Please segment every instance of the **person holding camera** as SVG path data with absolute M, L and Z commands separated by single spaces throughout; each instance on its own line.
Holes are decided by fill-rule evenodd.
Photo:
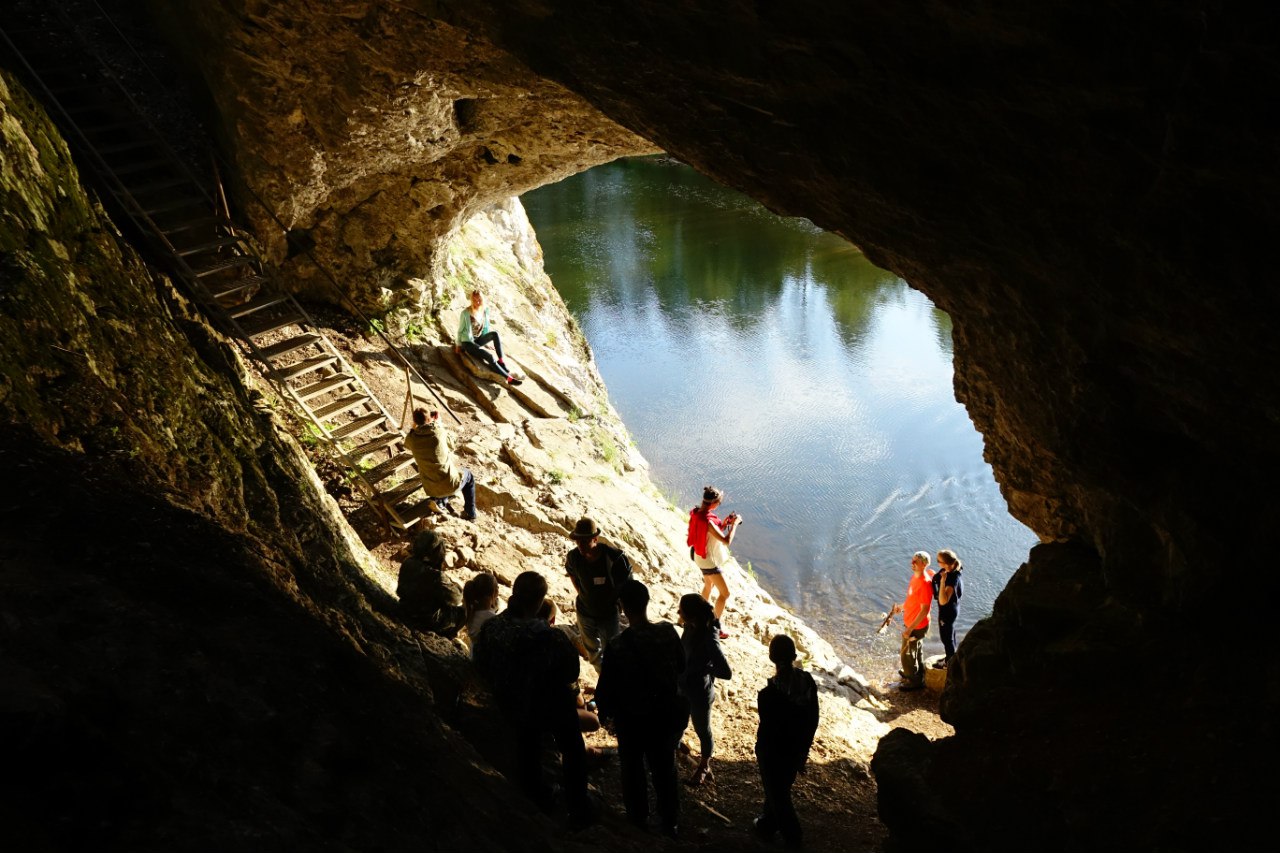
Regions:
M 439 412 L 434 410 L 429 413 L 419 407 L 412 414 L 414 425 L 405 439 L 405 446 L 414 457 L 423 488 L 429 498 L 445 501 L 461 490 L 464 501 L 463 519 L 474 522 L 477 516 L 475 498 L 475 481 L 470 469 L 458 469 L 454 462 L 447 432 L 439 420 Z
M 702 597 L 710 603 L 712 590 L 719 590 L 714 605 L 715 627 L 720 639 L 728 639 L 728 634 L 722 630 L 721 621 L 730 593 L 721 568 L 730 560 L 729 546 L 743 518 L 737 512 L 733 512 L 722 521 L 716 516 L 715 511 L 723 501 L 723 492 L 717 488 L 709 485 L 705 487 L 701 504 L 690 511 L 687 539 L 691 555 L 703 576 Z

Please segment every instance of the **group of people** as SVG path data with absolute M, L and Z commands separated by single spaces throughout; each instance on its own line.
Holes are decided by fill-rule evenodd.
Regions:
M 956 647 L 955 623 L 958 615 L 959 603 L 963 594 L 962 563 L 954 551 L 947 549 L 937 552 L 939 572 L 929 570 L 931 559 L 927 552 L 919 551 L 914 554 L 911 561 L 912 572 L 905 600 L 894 605 L 890 615 L 902 612 L 904 625 L 900 656 L 901 662 L 899 691 L 916 691 L 924 686 L 925 672 L 923 641 L 928 631 L 930 611 L 933 603 L 937 603 L 939 633 L 944 649 L 944 660 L 934 666 L 946 669 L 955 653 Z
M 577 592 L 575 630 L 556 624 L 556 606 L 547 598 L 548 582 L 539 572 L 527 571 L 516 577 L 505 609 L 498 613 L 498 582 L 492 574 L 480 572 L 460 588 L 444 575 L 444 544 L 435 530 L 418 532 L 401 569 L 397 592 L 405 621 L 418 629 L 460 639 L 469 647 L 476 669 L 487 681 L 515 736 L 516 777 L 524 791 L 542 808 L 552 808 L 558 788 L 544 774 L 541 758 L 544 739 L 549 735 L 561 757 L 561 787 L 571 822 L 582 826 L 594 820 L 596 808 L 587 793 L 587 752 L 583 735 L 607 724 L 616 736 L 625 811 L 630 822 L 647 830 L 650 816 L 648 785 L 653 784 L 659 831 L 678 837 L 680 806 L 676 751 L 691 722 L 700 748 L 699 762 L 685 784 L 698 787 L 714 779 L 712 710 L 716 681 L 734 675 L 722 650 L 719 611 L 701 594 L 691 592 L 680 597 L 677 612 L 680 629 L 668 621 L 650 618 L 648 586 L 633 577 L 631 561 L 623 551 L 600 541 L 601 530 L 590 517 L 576 523 L 564 568 Z M 765 838 L 778 834 L 798 847 L 802 831 L 790 795 L 797 774 L 803 773 L 818 724 L 817 686 L 811 675 L 795 667 L 796 646 L 789 636 L 777 635 L 768 650 L 776 672 L 760 692 L 756 751 L 764 797 L 754 830 Z M 699 508 L 728 544 L 736 524 L 713 517 L 721 494 L 709 487 Z M 580 661 L 586 659 L 599 673 L 592 702 L 585 702 L 579 685 Z

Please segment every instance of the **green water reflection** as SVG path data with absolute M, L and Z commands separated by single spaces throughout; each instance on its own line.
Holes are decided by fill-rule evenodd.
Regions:
M 749 520 L 734 548 L 740 563 L 750 561 L 766 587 L 832 638 L 847 657 L 884 653 L 869 638 L 881 612 L 903 595 L 911 552 L 953 547 L 966 562 L 966 595 L 960 612 L 962 629 L 987 612 L 997 592 L 1024 557 L 1035 536 L 1008 515 L 971 422 L 951 391 L 951 319 L 895 276 L 873 266 L 852 246 L 803 220 L 779 218 L 756 203 L 664 158 L 637 158 L 602 166 L 523 197 L 554 282 L 586 332 L 613 400 L 651 464 L 658 483 L 689 506 L 704 483 L 717 482 Z

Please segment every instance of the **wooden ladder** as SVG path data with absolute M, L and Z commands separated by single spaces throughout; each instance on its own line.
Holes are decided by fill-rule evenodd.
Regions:
M 343 464 L 362 495 L 391 527 L 407 530 L 431 511 L 412 456 L 405 448 L 399 425 L 293 296 L 275 283 L 244 232 L 221 212 L 207 188 L 148 119 L 118 77 L 89 51 L 67 43 L 67 29 L 45 20 L 6 20 L 0 21 L 0 38 L 18 61 L 29 87 L 44 103 L 80 161 L 146 239 L 163 266 L 169 269 L 217 326 L 241 343 L 282 396 L 291 401 L 316 439 L 324 443 Z

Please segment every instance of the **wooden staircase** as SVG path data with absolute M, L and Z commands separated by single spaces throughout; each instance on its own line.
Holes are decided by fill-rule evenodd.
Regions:
M 293 296 L 276 286 L 246 234 L 221 212 L 208 186 L 169 145 L 114 72 L 82 44 L 67 41 L 72 28 L 48 12 L 37 15 L 7 15 L 0 19 L 0 48 L 7 48 L 30 90 L 41 100 L 71 146 L 80 166 L 96 176 L 98 185 L 148 242 L 154 259 L 177 279 L 219 328 L 240 342 L 281 395 L 292 402 L 316 439 L 325 443 L 346 468 L 360 492 L 388 524 L 405 531 L 430 512 L 430 500 L 423 495 L 412 455 L 405 449 L 399 425 Z

